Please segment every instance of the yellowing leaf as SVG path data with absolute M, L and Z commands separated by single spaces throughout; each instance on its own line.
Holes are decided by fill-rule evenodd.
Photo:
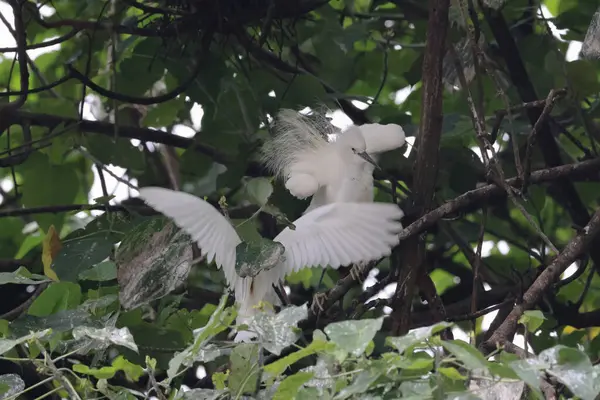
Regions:
M 51 225 L 48 230 L 44 238 L 42 245 L 42 261 L 43 265 L 44 273 L 47 277 L 55 281 L 59 281 L 58 277 L 51 267 L 53 261 L 58 253 L 62 247 L 59 237 L 55 229 L 54 225 Z

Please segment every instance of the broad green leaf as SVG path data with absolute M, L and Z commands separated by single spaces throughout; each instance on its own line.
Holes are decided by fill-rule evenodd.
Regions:
M 94 135 L 84 137 L 84 145 L 92 155 L 105 165 L 113 165 L 129 169 L 134 173 L 142 173 L 146 167 L 144 157 L 142 152 L 131 144 L 130 140 L 123 138 L 100 135 Z
M 120 328 L 120 329 L 108 327 L 99 329 L 99 328 L 80 326 L 73 329 L 72 335 L 76 339 L 80 339 L 85 338 L 92 339 L 94 347 L 98 349 L 105 348 L 112 344 L 126 347 L 138 353 L 138 348 L 135 343 L 132 335 L 127 327 Z
M 537 310 L 528 310 L 523 313 L 524 314 L 520 317 L 518 322 L 522 324 L 526 327 L 529 332 L 533 333 L 537 331 L 542 324 L 546 319 L 541 311 Z
M 121 355 L 120 355 L 112 361 L 111 366 L 107 366 L 96 369 L 97 368 L 90 368 L 86 365 L 82 364 L 76 364 L 72 366 L 73 371 L 87 375 L 91 375 L 99 379 L 109 379 L 113 378 L 117 371 L 122 371 L 126 373 L 127 378 L 133 381 L 138 381 L 140 377 L 144 374 L 144 369 L 140 366 L 132 363 L 127 360 Z
M 541 362 L 534 358 L 529 359 L 519 360 L 508 363 L 508 366 L 515 372 L 518 377 L 526 383 L 533 392 L 537 399 L 543 399 L 544 397 L 540 389 L 540 380 L 542 377 L 542 372 L 545 365 Z
M 181 366 L 191 366 L 194 361 L 199 357 L 203 359 L 209 360 L 222 354 L 220 350 L 206 346 L 208 341 L 213 337 L 228 327 L 233 322 L 235 315 L 231 308 L 225 308 L 228 296 L 223 295 L 216 310 L 212 313 L 210 318 L 205 326 L 194 331 L 194 343 L 182 351 L 176 354 L 169 362 L 167 373 L 169 379 L 172 379 L 177 373 Z
M 107 236 L 93 235 L 95 236 L 79 238 L 63 242 L 63 246 L 54 260 L 53 259 L 52 268 L 56 273 L 61 281 L 77 282 L 79 274 L 91 268 L 95 265 L 103 261 L 112 254 L 113 244 Z
M 16 271 L 12 272 L 0 272 L 0 285 L 11 283 L 14 284 L 20 284 L 35 285 L 51 281 L 46 277 L 42 275 L 30 273 L 25 267 L 19 267 Z
M 325 333 L 329 336 L 330 340 L 343 350 L 356 356 L 361 355 L 367 347 L 370 341 L 374 338 L 376 333 L 380 330 L 383 322 L 383 317 L 375 319 L 369 319 L 353 321 L 344 321 L 332 323 L 325 327 Z
M 273 395 L 273 400 L 283 400 L 294 399 L 297 393 L 301 386 L 312 378 L 315 374 L 308 372 L 298 372 L 295 374 L 287 377 L 280 383 L 274 396 Z
M 308 314 L 308 309 L 305 303 L 301 306 L 290 306 L 285 308 L 276 314 L 265 312 L 261 312 L 253 316 L 248 325 L 250 330 L 257 333 L 260 343 L 265 349 L 274 354 L 279 355 L 284 348 L 294 343 L 299 336 L 295 329 L 300 321 L 307 318 Z
M 442 341 L 442 345 L 469 369 L 473 369 L 480 368 L 487 371 L 487 362 L 482 354 L 477 350 L 466 342 L 458 340 L 453 340 L 451 341 Z
M 17 339 L 0 339 L 0 355 L 1 355 L 7 352 L 17 345 L 36 339 L 40 339 L 48 335 L 51 331 L 49 328 L 44 330 L 30 333 L 30 334 L 20 337 Z
M 109 281 L 117 278 L 117 267 L 115 263 L 111 261 L 105 261 L 95 265 L 95 266 L 90 269 L 83 271 L 79 274 L 79 279 L 83 280 L 98 281 Z
M 117 75 L 116 89 L 123 93 L 140 97 L 150 90 L 155 83 L 163 77 L 165 70 L 162 57 L 157 57 L 157 49 L 161 49 L 161 39 L 152 37 L 140 40 L 133 49 L 131 56 L 124 59 L 119 66 L 120 74 Z
M 237 395 L 254 392 L 256 390 L 259 371 L 258 361 L 260 348 L 257 344 L 245 343 L 235 347 L 230 356 L 231 371 L 228 380 L 229 390 Z
M 22 315 L 10 324 L 11 333 L 18 335 L 24 335 L 31 331 L 37 331 L 48 328 L 52 329 L 53 333 L 65 332 L 69 331 L 78 326 L 85 325 L 93 325 L 94 321 L 89 313 L 82 309 L 76 309 L 59 311 L 46 316 L 35 316 L 26 314 Z
M 261 207 L 266 205 L 269 199 L 273 192 L 273 187 L 269 179 L 260 177 L 250 179 L 246 184 L 246 189 L 251 201 Z
M 310 355 L 324 351 L 333 350 L 334 345 L 323 340 L 315 339 L 305 348 L 301 349 L 265 366 L 264 369 L 270 376 L 275 377 L 281 374 L 287 368 L 303 358 L 310 356 Z
M 79 190 L 79 180 L 73 165 L 51 165 L 48 158 L 43 154 L 34 152 L 22 166 L 23 185 L 22 189 L 22 202 L 25 207 L 29 207 L 52 206 L 70 204 L 74 202 Z M 55 226 L 57 231 L 60 232 L 64 222 L 65 214 L 63 213 L 55 214 L 37 214 L 33 216 L 38 223 L 42 230 L 47 231 L 51 225 Z
M 116 252 L 116 263 L 118 267 L 119 296 L 122 306 L 126 309 L 130 309 L 165 296 L 181 284 L 187 277 L 191 267 L 192 255 L 191 241 L 188 235 L 165 218 L 159 217 L 146 220 L 127 233 Z M 170 279 L 163 279 L 166 275 Z
M 431 326 L 418 328 L 417 328 L 409 332 L 405 335 L 401 337 L 389 337 L 386 339 L 392 346 L 396 348 L 401 355 L 405 350 L 414 345 L 425 341 L 425 340 L 447 328 L 452 326 L 452 323 L 441 322 Z
M 367 370 L 359 373 L 354 379 L 352 383 L 348 386 L 339 391 L 339 393 L 333 398 L 336 400 L 341 400 L 346 399 L 352 396 L 357 395 L 364 394 L 375 381 L 382 375 L 382 371 Z
M 25 389 L 25 383 L 22 378 L 18 375 L 14 374 L 5 374 L 0 376 L 0 400 L 9 398 L 19 393 Z
M 452 367 L 438 367 L 437 371 L 448 378 L 452 380 L 466 380 L 467 378 L 468 377 L 462 375 L 456 368 Z
M 56 313 L 60 311 L 72 309 L 80 304 L 82 294 L 80 286 L 74 283 L 68 282 L 57 282 L 49 285 L 34 301 L 28 309 L 28 314 L 32 316 L 48 316 Z
M 241 242 L 236 248 L 236 262 L 235 266 L 236 272 L 241 278 L 250 277 L 255 277 L 262 271 L 267 271 L 277 266 L 282 260 L 285 249 L 281 243 L 268 240 L 269 239 L 261 239 L 257 242 Z
M 600 392 L 600 377 L 598 369 L 594 368 L 587 355 L 580 350 L 560 345 L 542 351 L 537 358 L 550 367 L 546 369 L 546 372 L 555 377 L 568 388 L 576 396 L 584 400 L 593 400 Z

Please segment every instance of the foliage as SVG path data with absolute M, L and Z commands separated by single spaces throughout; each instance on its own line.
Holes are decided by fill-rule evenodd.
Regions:
M 346 399 L 543 397 L 595 399 L 600 392 L 600 312 L 600 238 L 590 216 L 599 209 L 600 12 L 594 2 L 581 0 L 451 1 L 446 39 L 455 48 L 442 58 L 443 117 L 437 155 L 417 156 L 424 118 L 435 119 L 425 98 L 437 69 L 428 64 L 426 41 L 432 38 L 426 1 L 341 0 L 79 1 L 0 1 L 1 20 L 10 26 L 0 60 L 0 399 L 54 398 L 109 399 Z M 239 344 L 230 341 L 236 314 L 221 271 L 206 263 L 187 234 L 136 200 L 135 187 L 155 185 L 180 189 L 205 198 L 230 218 L 244 242 L 237 248 L 237 274 L 251 277 L 274 266 L 284 250 L 270 239 L 302 214 L 308 203 L 294 198 L 257 163 L 257 149 L 271 133 L 269 124 L 280 108 L 332 110 L 337 122 L 401 124 L 410 140 L 407 146 L 380 156 L 375 201 L 398 201 L 407 214 L 402 246 L 373 269 L 362 287 L 346 269 L 307 268 L 287 277 L 290 305 L 274 313 L 260 312 L 247 323 L 259 335 L 258 342 Z M 411 207 L 423 188 L 417 170 L 426 164 L 436 167 L 432 215 Z M 418 281 L 421 293 L 402 299 L 407 290 L 397 272 L 409 270 L 418 251 L 422 251 L 426 276 Z M 334 298 L 318 316 L 308 306 L 317 291 Z M 578 42 L 583 42 L 583 58 L 565 56 Z M 398 315 L 404 299 L 412 314 Z M 560 40 L 551 33 L 550 24 L 561 30 Z M 444 0 L 428 0 L 443 9 Z M 408 320 L 410 331 L 397 327 Z

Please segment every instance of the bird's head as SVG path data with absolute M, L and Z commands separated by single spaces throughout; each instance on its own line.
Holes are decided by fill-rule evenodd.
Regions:
M 378 168 L 377 164 L 367 152 L 367 144 L 361 130 L 359 126 L 352 126 L 338 137 L 337 142 L 344 152 L 349 150 L 355 155 L 368 162 Z
M 405 143 L 405 134 L 403 128 L 396 124 L 388 124 L 384 125 L 375 123 L 373 124 L 365 124 L 357 127 L 361 132 L 366 144 L 366 151 L 370 154 L 377 154 L 393 150 L 402 147 Z

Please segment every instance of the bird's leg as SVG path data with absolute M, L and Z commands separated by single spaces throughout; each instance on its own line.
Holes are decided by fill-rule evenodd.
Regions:
M 353 280 L 360 282 L 361 284 L 365 281 L 362 279 L 362 275 L 365 269 L 368 264 L 367 262 L 358 262 L 352 266 L 351 271 L 350 269 L 350 274 Z
M 313 296 L 313 300 L 311 306 L 311 310 L 314 314 L 318 314 L 319 312 L 323 312 L 325 311 L 324 306 L 324 304 L 328 297 L 326 293 L 318 292 Z

